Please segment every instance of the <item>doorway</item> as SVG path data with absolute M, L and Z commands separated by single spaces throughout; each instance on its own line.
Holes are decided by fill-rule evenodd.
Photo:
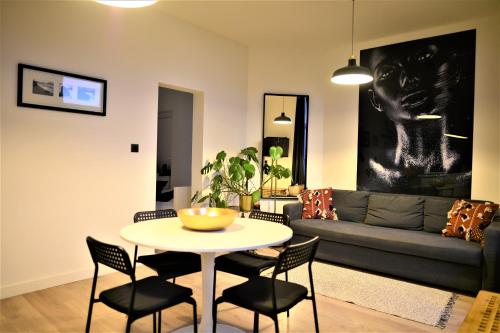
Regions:
M 193 118 L 193 111 L 194 97 L 193 93 L 164 87 L 159 87 L 158 96 L 158 117 L 157 140 L 157 164 L 156 197 L 156 209 L 166 209 L 171 208 L 178 209 L 188 207 L 191 196 L 192 176 Z

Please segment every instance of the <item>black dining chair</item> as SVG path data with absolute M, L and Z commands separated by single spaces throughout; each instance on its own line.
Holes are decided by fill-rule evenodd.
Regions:
M 274 266 L 278 256 L 265 255 L 257 253 L 254 251 L 238 251 L 219 256 L 215 260 L 215 269 L 214 274 L 216 274 L 216 271 L 220 271 L 248 278 L 260 275 L 265 270 Z M 273 213 L 253 210 L 250 214 L 249 218 L 262 220 L 279 223 L 289 227 L 289 217 L 285 214 Z M 272 249 L 279 251 L 279 247 L 272 247 Z M 214 286 L 215 288 L 216 276 L 214 275 Z
M 315 326 L 315 331 L 319 333 L 319 329 L 312 271 L 312 265 L 319 241 L 317 236 L 307 241 L 299 244 L 289 245 L 281 252 L 275 265 L 272 277 L 256 276 L 243 283 L 224 290 L 221 297 L 217 298 L 213 305 L 213 317 L 214 321 L 213 332 L 216 332 L 217 310 L 217 305 L 226 302 L 247 309 L 254 312 L 254 326 L 253 331 L 258 333 L 259 327 L 259 316 L 260 314 L 270 317 L 274 322 L 275 328 L 275 332 L 279 333 L 278 314 L 282 312 L 287 311 L 304 299 L 308 299 L 312 301 Z M 308 297 L 308 290 L 305 286 L 295 283 L 276 279 L 277 275 L 302 265 L 308 263 L 308 272 L 311 295 Z
M 199 254 L 187 252 L 167 251 L 148 255 L 144 255 L 137 257 L 138 247 L 136 244 L 134 254 L 134 270 L 137 262 L 141 263 L 157 272 L 158 275 L 166 279 L 173 279 L 173 283 L 175 284 L 175 278 L 185 275 L 201 271 L 201 258 Z M 162 210 L 148 211 L 137 212 L 134 216 L 134 223 L 154 220 L 156 219 L 177 217 L 177 212 L 173 209 L 166 209 Z
M 215 264 L 213 284 L 213 296 L 215 300 L 216 276 L 217 271 L 220 271 L 248 278 L 259 276 L 264 271 L 274 266 L 277 260 L 277 256 L 267 255 L 257 253 L 254 251 L 238 251 L 219 256 L 215 260 Z M 262 220 L 279 223 L 289 227 L 289 218 L 287 214 L 283 214 L 260 211 L 255 210 L 250 213 L 249 218 Z M 281 246 L 272 247 L 270 248 L 280 252 Z M 289 276 L 285 275 L 287 281 Z M 286 241 L 285 246 L 289 243 Z
M 90 332 L 91 319 L 94 303 L 101 302 L 113 309 L 127 315 L 127 319 L 125 332 L 130 332 L 132 322 L 138 319 L 153 314 L 153 331 L 161 333 L 161 321 L 158 322 L 158 330 L 156 327 L 156 313 L 161 313 L 162 310 L 185 302 L 193 305 L 193 318 L 194 332 L 197 332 L 196 302 L 192 297 L 192 289 L 173 284 L 158 276 L 151 276 L 140 280 L 136 280 L 135 273 L 127 252 L 121 247 L 114 245 L 101 242 L 89 236 L 86 240 L 95 266 L 91 292 L 90 301 L 85 332 Z M 127 275 L 131 278 L 131 282 L 109 289 L 100 292 L 99 298 L 95 298 L 96 287 L 98 275 L 99 264 L 105 265 Z

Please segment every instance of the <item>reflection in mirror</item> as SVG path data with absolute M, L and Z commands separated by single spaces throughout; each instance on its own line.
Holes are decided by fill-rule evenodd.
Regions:
M 264 98 L 263 129 L 263 142 L 262 146 L 263 162 L 262 169 L 265 174 L 268 165 L 272 163 L 269 154 L 269 148 L 272 146 L 279 146 L 283 148 L 283 154 L 278 163 L 289 168 L 292 172 L 292 178 L 275 180 L 266 184 L 262 190 L 262 198 L 277 197 L 292 197 L 296 196 L 298 191 L 306 185 L 307 145 L 308 113 L 309 95 L 270 94 L 265 93 Z M 299 186 L 289 186 L 291 185 L 301 185 Z

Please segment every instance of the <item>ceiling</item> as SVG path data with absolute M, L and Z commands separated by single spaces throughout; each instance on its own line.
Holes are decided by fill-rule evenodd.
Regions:
M 165 13 L 204 29 L 226 37 L 247 46 L 319 44 L 332 43 L 340 37 L 350 39 L 351 19 L 351 0 L 311 1 L 264 1 L 260 0 L 246 1 L 181 1 L 163 0 L 154 6 Z M 417 30 L 499 13 L 500 0 L 357 0 L 355 4 L 355 40 L 367 40 Z

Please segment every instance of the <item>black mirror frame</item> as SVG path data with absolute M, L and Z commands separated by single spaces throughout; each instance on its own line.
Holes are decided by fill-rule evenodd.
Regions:
M 264 93 L 263 98 L 263 108 L 262 129 L 261 152 L 261 166 L 262 174 L 264 171 L 264 150 L 263 152 L 264 145 L 265 131 L 266 109 L 266 96 L 273 96 L 298 97 L 296 98 L 302 97 L 307 105 L 306 112 L 304 119 L 304 139 L 301 146 L 305 149 L 304 160 L 304 169 L 303 184 L 307 189 L 307 166 L 308 144 L 308 134 L 309 112 L 309 95 L 293 94 L 269 93 Z M 295 142 L 295 123 L 294 125 L 293 133 L 294 137 Z M 262 197 L 265 198 L 276 198 L 276 196 L 270 197 Z M 292 179 L 293 177 L 293 169 L 292 171 Z M 284 196 L 283 196 L 283 198 L 289 198 Z M 263 177 L 263 174 L 260 175 Z M 277 196 L 278 198 L 281 196 Z

